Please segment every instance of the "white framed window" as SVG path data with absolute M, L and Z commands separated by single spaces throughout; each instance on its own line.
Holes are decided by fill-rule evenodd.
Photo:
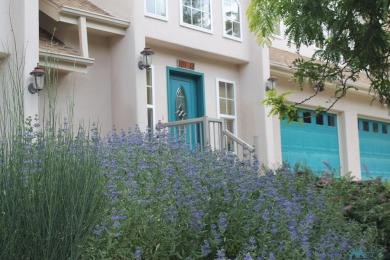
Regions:
M 148 69 L 146 69 L 146 79 L 147 85 L 146 83 L 147 99 L 147 128 L 152 131 L 154 131 L 155 121 L 155 107 L 154 100 L 155 102 L 154 89 L 153 70 L 153 66 Z
M 217 109 L 219 118 L 223 119 L 225 129 L 232 133 L 232 134 L 237 135 L 237 128 L 236 123 L 237 125 L 236 108 L 236 99 L 235 82 L 221 79 L 216 79 L 217 91 L 218 105 Z M 225 137 L 226 142 L 228 151 L 236 152 L 237 148 L 234 142 L 229 137 Z
M 283 24 L 281 20 L 278 20 L 274 25 L 274 31 L 273 35 L 275 38 L 279 38 L 279 39 L 283 38 Z
M 222 0 L 223 2 L 223 16 L 224 22 L 223 20 L 224 35 L 225 37 L 233 39 L 240 40 L 242 39 L 241 16 L 241 8 L 240 3 L 236 0 Z
M 206 32 L 212 33 L 212 11 L 211 0 L 180 0 L 180 20 L 181 18 L 180 24 L 187 27 L 198 30 Z
M 167 0 L 146 0 L 145 3 L 145 15 L 155 18 L 159 19 L 166 20 L 168 19 L 167 6 Z

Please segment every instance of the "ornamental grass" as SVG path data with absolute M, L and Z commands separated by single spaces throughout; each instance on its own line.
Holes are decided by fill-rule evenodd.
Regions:
M 51 129 L 44 131 L 39 130 L 39 122 L 28 119 L 24 135 L 21 131 L 12 140 L 12 148 L 8 151 L 1 149 L 0 169 L 0 259 L 77 259 L 81 254 L 81 246 L 85 244 L 86 239 L 96 225 L 101 207 L 103 180 L 100 166 L 98 146 L 81 129 L 77 135 L 73 136 L 65 123 L 63 127 L 57 131 Z

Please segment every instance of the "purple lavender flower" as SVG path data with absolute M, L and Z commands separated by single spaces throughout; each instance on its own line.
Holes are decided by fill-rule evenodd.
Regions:
M 220 213 L 219 218 L 219 228 L 223 230 L 226 230 L 227 228 L 227 223 L 226 214 L 222 213 Z
M 270 252 L 268 258 L 268 260 L 275 260 L 276 258 L 273 252 Z
M 137 249 L 133 254 L 133 257 L 137 260 L 143 259 L 141 258 L 142 256 L 142 250 L 141 249 Z
M 217 251 L 217 256 L 218 256 L 217 260 L 224 260 L 225 258 L 225 250 L 223 249 L 221 249 Z
M 244 257 L 244 260 L 254 260 L 251 255 L 250 253 L 246 253 Z
M 332 169 L 332 166 L 326 161 L 322 161 L 322 162 L 328 169 Z
M 210 252 L 210 248 L 209 244 L 207 240 L 203 241 L 205 242 L 204 246 L 203 244 L 201 248 L 202 254 L 202 256 L 207 256 Z
M 128 217 L 124 215 L 118 216 L 119 215 L 115 215 L 113 216 L 112 217 L 113 222 L 114 221 L 120 220 L 124 220 Z
M 262 218 L 265 222 L 266 221 L 270 220 L 270 216 L 269 218 L 270 212 L 267 210 L 263 213 Z

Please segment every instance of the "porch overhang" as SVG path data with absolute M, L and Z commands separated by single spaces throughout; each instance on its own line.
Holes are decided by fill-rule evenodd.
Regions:
M 39 53 L 39 64 L 43 66 L 48 68 L 52 67 L 57 69 L 61 71 L 87 73 L 87 67 L 94 64 L 94 59 L 90 58 L 86 58 L 78 56 L 66 54 L 56 53 L 48 51 L 42 51 L 42 49 Z

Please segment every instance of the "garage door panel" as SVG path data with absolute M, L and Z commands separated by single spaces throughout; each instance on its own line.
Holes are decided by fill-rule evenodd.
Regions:
M 313 171 L 321 173 L 328 168 L 323 163 L 324 161 L 330 164 L 333 168 L 338 169 L 340 168 L 339 150 L 337 126 L 337 115 L 324 113 L 321 116 L 313 117 L 314 112 L 306 110 L 304 111 L 300 111 L 300 115 L 312 117 L 304 119 L 302 124 L 295 122 L 287 125 L 287 121 L 282 121 L 281 126 L 282 156 L 283 161 L 288 161 L 292 165 L 299 163 L 305 166 L 312 168 Z
M 365 119 L 358 119 L 359 131 L 359 137 L 362 177 L 363 181 L 381 176 L 383 180 L 390 180 L 390 135 L 388 132 L 388 128 L 389 124 L 385 122 L 376 121 Z

